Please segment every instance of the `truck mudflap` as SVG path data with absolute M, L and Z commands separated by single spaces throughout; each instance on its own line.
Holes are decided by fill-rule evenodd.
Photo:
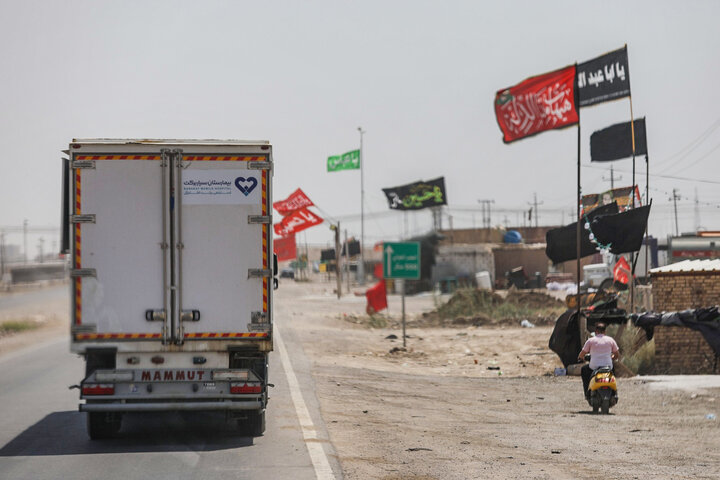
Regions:
M 170 411 L 264 410 L 267 403 L 267 385 L 256 373 L 247 369 L 191 369 L 129 369 L 95 370 L 80 384 L 81 398 L 87 402 L 79 405 L 79 410 L 85 412 L 137 412 Z

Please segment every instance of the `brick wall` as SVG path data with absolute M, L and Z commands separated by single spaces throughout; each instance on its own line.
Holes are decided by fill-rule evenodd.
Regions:
M 655 328 L 655 371 L 659 374 L 707 374 L 720 373 L 715 353 L 699 332 L 683 327 L 661 326 Z M 666 273 L 653 276 L 652 288 L 653 310 L 658 311 L 678 311 L 687 309 L 711 306 L 720 304 L 720 272 L 682 272 L 680 273 Z

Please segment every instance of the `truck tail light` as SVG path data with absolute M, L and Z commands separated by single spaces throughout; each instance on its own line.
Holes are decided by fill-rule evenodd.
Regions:
M 82 395 L 114 395 L 114 384 L 86 384 L 82 386 Z
M 262 385 L 256 385 L 244 383 L 238 383 L 231 383 L 230 388 L 230 394 L 260 394 L 262 391 Z

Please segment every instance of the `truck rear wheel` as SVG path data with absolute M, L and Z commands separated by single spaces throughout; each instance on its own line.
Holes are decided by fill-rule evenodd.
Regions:
M 241 432 L 246 435 L 255 437 L 262 436 L 265 430 L 265 411 L 252 411 L 248 412 L 246 418 L 238 420 L 238 426 Z
M 117 413 L 95 412 L 87 412 L 87 429 L 89 437 L 93 440 L 98 440 L 110 438 L 116 434 L 120 430 L 121 424 L 121 415 Z

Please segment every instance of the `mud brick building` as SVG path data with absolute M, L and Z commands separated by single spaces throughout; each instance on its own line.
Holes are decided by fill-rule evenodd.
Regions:
M 651 270 L 653 306 L 654 311 L 679 311 L 687 309 L 713 306 L 720 304 L 720 260 L 688 260 Z M 686 327 L 658 326 L 655 330 L 655 369 L 657 374 L 713 374 L 720 373 L 720 362 L 712 349 L 699 332 Z

